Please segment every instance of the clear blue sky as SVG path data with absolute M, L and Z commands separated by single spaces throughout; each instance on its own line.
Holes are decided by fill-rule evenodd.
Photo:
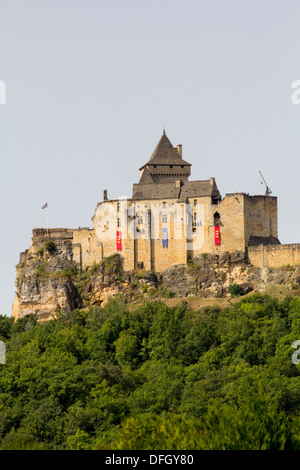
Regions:
M 15 266 L 19 260 L 19 253 L 30 246 L 32 228 L 45 226 L 45 212 L 40 208 L 45 201 L 49 206 L 49 226 L 54 227 L 92 226 L 91 218 L 105 188 L 110 196 L 131 195 L 132 184 L 139 179 L 138 168 L 148 160 L 160 137 L 164 126 L 172 144 L 183 144 L 183 158 L 192 163 L 192 179 L 207 179 L 214 175 L 222 195 L 236 190 L 256 194 L 265 193 L 258 174 L 261 169 L 274 196 L 278 197 L 279 223 L 279 237 L 282 243 L 300 242 L 299 200 L 300 106 L 291 104 L 292 82 L 300 78 L 300 4 L 298 0 L 183 0 L 113 0 L 0 0 L 0 79 L 5 81 L 7 89 L 6 105 L 0 105 L 0 205 L 1 209 L 0 240 L 0 313 L 10 315 L 15 289 Z

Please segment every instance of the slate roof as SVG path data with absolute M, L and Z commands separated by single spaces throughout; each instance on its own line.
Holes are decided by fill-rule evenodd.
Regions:
M 140 169 L 141 170 L 148 165 L 178 165 L 191 166 L 191 164 L 182 159 L 177 150 L 172 144 L 166 135 L 164 130 L 164 132 L 155 149 L 151 157 L 147 163 L 143 165 Z
M 214 180 L 211 184 L 211 180 L 195 181 L 188 181 L 191 169 L 191 164 L 183 160 L 164 132 L 155 149 L 149 161 L 141 167 L 142 173 L 139 183 L 133 185 L 133 200 L 170 199 L 175 199 L 179 202 L 186 202 L 187 199 L 209 196 L 217 199 L 221 198 L 220 194 Z
M 211 197 L 220 197 L 220 194 L 215 183 L 211 186 L 210 180 L 203 180 L 201 181 L 187 181 L 182 185 L 179 200 L 179 202 L 184 202 L 187 198 L 200 197 L 208 196 Z
M 150 184 L 133 184 L 133 194 L 132 199 L 144 200 L 151 199 L 176 199 L 180 202 L 184 202 L 189 198 L 195 198 L 207 196 L 212 197 L 220 197 L 220 194 L 215 184 L 211 185 L 209 180 L 202 181 L 183 182 L 179 188 L 175 182 Z
M 148 168 L 144 168 L 143 173 L 140 179 L 139 184 L 149 184 L 154 183 L 151 173 Z
M 180 192 L 180 188 L 176 186 L 175 181 L 170 183 L 143 184 L 133 184 L 133 194 L 132 199 L 144 200 L 145 199 L 170 199 L 168 198 L 177 199 Z

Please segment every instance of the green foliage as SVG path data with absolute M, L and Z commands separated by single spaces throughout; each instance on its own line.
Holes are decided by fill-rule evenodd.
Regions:
M 54 240 L 49 239 L 44 245 L 44 249 L 48 251 L 51 255 L 56 249 L 56 246 L 54 242 L 52 241 Z
M 63 270 L 59 270 L 52 272 L 46 271 L 47 262 L 43 262 L 37 267 L 36 274 L 39 277 L 57 278 L 70 279 L 78 273 L 78 272 L 77 268 L 73 266 L 69 268 Z
M 41 264 L 37 267 L 36 274 L 38 277 L 47 275 L 46 271 L 45 270 L 46 262 L 45 262 Z
M 160 288 L 159 291 L 160 296 L 166 298 L 172 298 L 176 295 L 175 294 L 168 286 L 164 286 Z
M 182 415 L 163 414 L 162 416 L 143 414 L 128 418 L 124 421 L 116 433 L 115 439 L 106 446 L 100 441 L 97 446 L 98 449 L 133 450 L 158 450 L 162 449 L 177 450 L 287 450 L 300 448 L 299 418 L 287 420 L 284 415 L 273 408 L 268 408 L 268 403 L 259 396 L 254 396 L 251 400 L 242 404 L 240 408 L 235 409 L 217 402 L 213 402 L 209 405 L 207 413 L 203 421 L 187 419 Z
M 193 267 L 197 266 L 197 265 L 193 260 L 193 259 L 189 257 L 187 260 L 187 262 L 188 266 Z
M 136 278 L 139 280 L 142 279 L 144 274 L 142 273 L 144 272 L 138 272 L 134 273 Z
M 123 272 L 123 270 L 120 259 L 119 254 L 113 254 L 103 259 L 102 263 L 104 268 L 105 273 L 108 275 L 115 274 L 119 274 L 120 276 Z
M 42 258 L 45 250 L 42 246 L 41 248 L 37 250 L 37 252 Z
M 87 272 L 83 272 L 85 273 L 81 273 L 79 276 L 79 280 L 81 281 L 85 280 L 89 278 L 89 273 Z
M 136 281 L 130 283 L 130 288 L 132 289 L 136 289 L 139 285 L 140 284 Z
M 161 302 L 149 302 L 130 311 L 119 296 L 102 307 L 94 307 L 88 311 L 77 309 L 69 314 L 44 323 L 37 323 L 36 316 L 29 316 L 13 322 L 11 318 L 0 316 L 0 339 L 6 342 L 6 365 L 1 365 L 0 384 L 0 449 L 69 449 L 73 450 L 100 449 L 244 449 L 300 449 L 299 415 L 300 401 L 300 366 L 292 362 L 292 343 L 300 338 L 300 298 L 288 297 L 282 301 L 266 295 L 255 294 L 241 299 L 230 307 L 221 310 L 215 306 L 192 312 L 185 304 L 172 308 Z
M 96 264 L 95 262 L 90 269 L 89 272 L 90 276 L 91 275 L 95 274 L 100 268 L 101 267 L 101 263 Z
M 66 279 L 70 279 L 78 273 L 78 271 L 76 267 L 73 266 L 67 269 L 56 271 L 53 273 L 51 273 L 54 277 L 58 277 Z
M 197 449 L 197 442 L 199 433 L 197 427 L 193 421 L 184 419 L 184 416 L 177 416 L 167 415 L 162 417 L 149 414 L 142 414 L 135 417 L 129 417 L 123 422 L 121 428 L 117 430 L 115 439 L 110 444 L 106 445 L 101 441 L 97 444 L 96 448 L 100 450 L 106 449 L 123 450 L 159 450 L 163 449 L 172 450 L 176 450 Z
M 151 287 L 148 291 L 148 295 L 151 299 L 152 298 L 158 293 L 158 290 L 157 289 L 152 287 L 152 289 Z
M 12 329 L 14 322 L 13 318 L 12 317 L 2 316 L 1 314 L 0 319 L 0 339 L 5 341 L 10 338 Z
M 119 254 L 114 254 L 105 258 L 99 263 L 94 263 L 93 265 L 87 273 L 88 275 L 92 275 L 96 273 L 100 270 L 103 269 L 105 274 L 110 276 L 110 275 L 114 274 L 119 275 L 120 278 L 123 274 L 123 270 Z
M 229 293 L 233 296 L 237 296 L 241 295 L 242 291 L 242 289 L 240 285 L 235 283 L 229 285 L 228 288 Z
M 83 431 L 78 428 L 75 434 L 72 434 L 67 437 L 67 445 L 68 449 L 73 450 L 90 450 L 91 448 L 92 443 L 91 442 L 91 438 L 87 432 Z

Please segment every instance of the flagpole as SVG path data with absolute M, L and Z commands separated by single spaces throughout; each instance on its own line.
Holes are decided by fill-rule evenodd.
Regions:
M 47 201 L 44 205 L 43 203 L 42 209 L 46 209 L 46 233 L 47 237 L 49 235 L 48 224 L 48 205 Z

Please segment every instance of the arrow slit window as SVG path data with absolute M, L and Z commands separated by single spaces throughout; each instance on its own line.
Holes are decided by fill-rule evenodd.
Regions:
M 214 226 L 220 226 L 220 214 L 217 212 L 215 212 L 214 217 Z

